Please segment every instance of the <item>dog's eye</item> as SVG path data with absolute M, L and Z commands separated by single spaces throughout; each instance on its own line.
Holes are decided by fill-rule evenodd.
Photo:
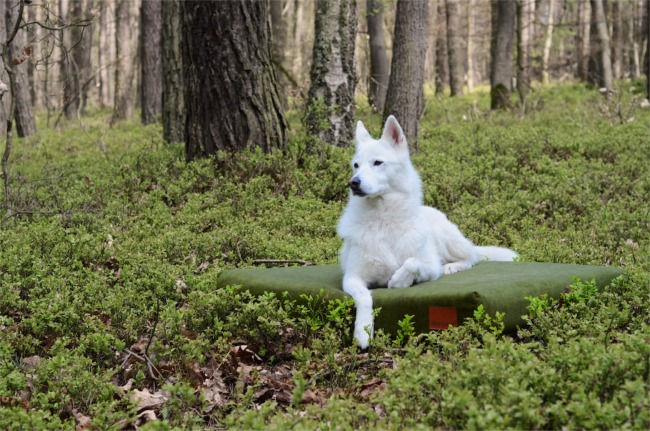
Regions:
M 358 163 L 354 163 L 353 166 L 356 170 L 359 166 Z
M 374 166 L 379 166 L 383 164 L 383 161 L 377 160 L 374 162 Z

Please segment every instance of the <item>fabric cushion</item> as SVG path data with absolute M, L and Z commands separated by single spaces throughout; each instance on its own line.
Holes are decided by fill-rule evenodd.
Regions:
M 416 332 L 424 332 L 436 329 L 446 329 L 451 325 L 462 324 L 463 320 L 473 316 L 473 312 L 481 304 L 492 317 L 497 311 L 505 313 L 504 323 L 507 331 L 513 331 L 523 323 L 521 316 L 527 314 L 527 296 L 539 296 L 545 294 L 557 298 L 576 278 L 587 281 L 594 281 L 600 290 L 624 271 L 620 268 L 564 264 L 520 262 L 482 262 L 473 268 L 451 275 L 446 275 L 435 281 L 422 283 L 405 289 L 372 289 L 374 308 L 381 307 L 381 311 L 375 321 L 375 327 L 394 334 L 398 328 L 397 323 L 407 314 L 415 316 L 414 323 Z M 314 296 L 321 294 L 330 299 L 344 299 L 348 297 L 342 290 L 342 274 L 338 265 L 259 269 L 235 269 L 222 271 L 218 280 L 218 286 L 239 285 L 257 295 L 272 291 L 280 296 L 286 291 L 290 300 L 302 301 L 302 294 Z

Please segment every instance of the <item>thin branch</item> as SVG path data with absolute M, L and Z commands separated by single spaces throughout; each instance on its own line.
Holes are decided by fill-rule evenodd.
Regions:
M 255 265 L 269 264 L 274 265 L 282 265 L 286 266 L 290 264 L 299 264 L 303 266 L 312 266 L 316 265 L 312 262 L 304 260 L 287 260 L 265 259 L 258 259 L 251 262 Z
M 23 0 L 21 0 L 18 5 L 19 9 L 18 14 L 17 13 L 18 18 L 15 23 L 11 33 L 10 34 L 5 43 L 5 47 L 9 45 L 14 39 L 20 27 L 20 22 L 21 22 L 25 4 Z
M 44 29 L 52 31 L 61 31 L 68 28 L 75 27 L 86 27 L 92 25 L 94 17 L 85 19 L 72 23 L 67 24 L 57 27 L 52 27 L 44 24 L 38 21 L 34 21 L 26 22 L 20 26 L 21 28 L 30 26 L 31 25 L 36 25 Z

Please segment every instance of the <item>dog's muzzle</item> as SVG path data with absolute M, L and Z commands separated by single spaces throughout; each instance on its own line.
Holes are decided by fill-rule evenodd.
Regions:
M 353 178 L 349 180 L 348 184 L 352 192 L 355 196 L 359 196 L 361 197 L 366 195 L 366 193 L 362 191 L 361 186 L 361 180 L 357 177 L 353 177 Z

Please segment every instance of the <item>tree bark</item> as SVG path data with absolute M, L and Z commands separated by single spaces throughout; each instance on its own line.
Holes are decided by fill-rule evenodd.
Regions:
M 370 52 L 370 70 L 369 103 L 378 112 L 383 112 L 384 108 L 389 78 L 389 68 L 386 50 L 386 45 L 383 22 L 383 4 L 378 0 L 367 0 L 367 22 L 369 38 Z
M 583 81 L 588 81 L 589 77 L 590 42 L 590 27 L 591 8 L 588 0 L 579 0 L 578 5 L 578 10 L 577 51 L 577 74 L 579 79 Z
M 291 88 L 293 91 L 298 85 L 290 71 L 290 66 L 287 60 L 287 44 L 289 28 L 285 13 L 285 5 L 288 9 L 288 0 L 270 0 L 270 7 L 272 61 L 278 82 L 279 88 Z M 289 92 L 281 91 L 279 95 L 283 108 L 287 108 Z
M 468 93 L 472 93 L 474 88 L 474 70 L 473 61 L 474 41 L 475 23 L 474 14 L 475 0 L 468 0 L 467 21 L 467 40 L 466 44 L 467 58 L 467 85 Z
M 162 110 L 163 136 L 166 143 L 178 143 L 184 141 L 185 133 L 185 106 L 183 84 L 184 86 L 184 69 L 182 65 L 181 41 L 182 37 L 182 25 L 180 0 L 167 0 L 162 2 L 162 18 L 163 22 L 162 29 Z
M 460 0 L 445 0 L 447 27 L 447 41 L 449 61 L 449 77 L 451 96 L 459 95 L 463 95 L 464 77 L 464 61 L 462 49 L 462 42 L 463 38 L 461 30 L 461 5 Z
M 212 2 L 194 0 L 181 2 L 182 30 L 182 60 L 185 70 L 184 80 L 185 102 L 187 116 L 185 134 L 187 160 L 214 155 L 218 150 L 240 150 L 250 147 L 261 147 L 264 151 L 285 147 L 287 126 L 282 111 L 276 87 L 276 79 L 271 61 L 268 15 L 268 2 L 251 0 Z
M 162 111 L 162 88 L 163 84 L 162 73 L 162 48 L 161 44 L 162 30 L 162 1 L 144 1 L 141 5 L 140 56 L 141 60 L 140 96 L 141 100 L 141 122 L 146 125 L 159 121 Z
M 15 88 L 11 87 L 15 106 L 14 111 L 17 135 L 20 137 L 30 136 L 36 132 L 36 128 L 28 76 L 26 59 L 19 63 L 15 63 L 27 54 L 28 47 L 25 35 L 26 30 L 19 28 L 8 48 L 8 58 L 12 64 L 11 68 L 15 76 Z M 6 16 L 5 14 L 7 33 L 11 32 L 14 28 L 16 23 L 23 18 L 19 13 L 23 11 L 22 7 L 18 8 L 14 2 L 6 4 Z
M 347 146 L 353 138 L 354 130 L 354 105 L 355 77 L 354 58 L 356 27 L 356 4 L 354 0 L 317 0 L 316 5 L 315 36 L 311 72 L 311 83 L 308 95 L 308 109 L 305 121 L 310 132 L 319 137 L 322 142 L 340 146 Z
M 491 70 L 491 109 L 502 109 L 511 107 L 510 96 L 512 89 L 512 55 L 515 31 L 516 3 L 512 1 L 508 1 L 492 0 L 492 44 L 491 55 L 492 59 Z
M 622 0 L 613 0 L 612 5 L 612 36 L 611 40 L 612 58 L 612 71 L 614 79 L 620 79 L 623 74 L 623 9 Z
M 397 5 L 393 49 L 393 56 L 385 109 L 384 110 L 384 121 L 390 114 L 395 115 L 408 139 L 415 142 L 418 136 L 419 120 L 423 112 L 424 104 L 423 83 L 428 21 L 428 0 L 398 0 Z
M 645 57 L 643 61 L 643 67 L 645 70 L 645 74 L 646 96 L 650 101 L 650 35 L 647 33 L 650 33 L 650 1 L 646 0 L 645 5 L 645 11 L 643 14 L 643 24 L 641 25 L 643 29 L 643 37 L 641 40 L 641 45 L 642 47 L 644 38 L 646 42 Z
M 135 60 L 135 51 L 133 41 L 133 35 L 130 12 L 130 0 L 119 0 L 117 4 L 116 15 L 116 27 L 115 42 L 117 61 L 115 72 L 114 94 L 115 98 L 113 115 L 111 121 L 111 125 L 117 121 L 127 119 L 132 117 L 134 112 L 134 103 L 133 84 L 135 72 L 134 64 Z
M 435 46 L 436 52 L 436 64 L 435 68 L 436 72 L 435 85 L 435 91 L 436 95 L 442 94 L 449 81 L 449 68 L 447 48 L 447 30 L 445 5 L 445 1 L 437 1 L 437 21 L 438 27 L 436 30 L 438 37 L 437 37 Z
M 531 82 L 530 61 L 530 56 L 533 28 L 535 0 L 516 0 L 517 10 L 517 17 L 516 21 L 517 25 L 517 89 L 521 103 L 525 104 L 527 95 L 530 89 Z
M 613 87 L 613 78 L 611 56 L 610 40 L 603 0 L 590 0 L 592 9 L 592 31 L 591 36 L 596 35 L 596 40 L 591 40 L 591 58 L 589 70 L 589 82 L 605 88 L 608 94 Z
M 541 67 L 542 71 L 542 78 L 541 80 L 543 85 L 548 85 L 549 81 L 549 67 L 550 53 L 552 45 L 553 32 L 554 26 L 555 0 L 549 0 L 548 5 L 548 17 L 546 23 L 546 28 L 544 44 Z
M 60 12 L 63 17 L 67 6 L 68 14 L 66 21 L 72 24 L 70 28 L 64 30 L 63 56 L 61 62 L 61 69 L 64 86 L 63 110 L 66 118 L 70 119 L 84 114 L 87 103 L 88 90 L 90 77 L 92 76 L 91 69 L 92 25 L 84 25 L 83 21 L 88 19 L 87 14 L 93 9 L 93 1 L 73 0 L 66 4 L 60 3 Z

